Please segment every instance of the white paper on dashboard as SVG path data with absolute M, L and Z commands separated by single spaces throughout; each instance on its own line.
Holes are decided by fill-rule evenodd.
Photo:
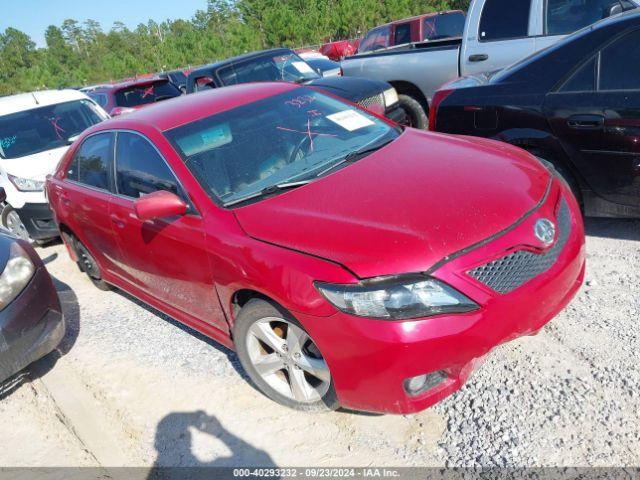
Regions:
M 315 72 L 313 70 L 307 63 L 303 62 L 292 62 L 292 65 L 301 73 L 311 73 Z
M 375 125 L 373 121 L 356 111 L 351 109 L 326 116 L 326 118 L 343 128 L 349 131 L 353 131 L 370 126 Z

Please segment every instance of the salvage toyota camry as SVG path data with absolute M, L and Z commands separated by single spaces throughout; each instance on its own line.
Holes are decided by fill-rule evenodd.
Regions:
M 78 139 L 47 183 L 48 196 L 70 255 L 100 288 L 118 287 L 236 351 L 244 368 L 257 387 L 276 402 L 305 411 L 344 407 L 366 411 L 404 413 L 423 410 L 461 387 L 474 368 L 495 346 L 517 337 L 536 333 L 572 299 L 584 276 L 584 232 L 579 208 L 568 187 L 555 173 L 525 151 L 489 140 L 451 137 L 400 127 L 359 108 L 308 87 L 279 83 L 241 85 L 168 101 L 91 128 Z

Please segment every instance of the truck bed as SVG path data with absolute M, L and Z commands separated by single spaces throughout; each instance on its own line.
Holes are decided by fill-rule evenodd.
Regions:
M 341 64 L 345 76 L 359 76 L 388 82 L 392 84 L 403 83 L 410 83 L 420 89 L 429 102 L 437 88 L 444 83 L 459 76 L 459 52 L 462 42 L 460 38 L 413 43 L 389 48 L 369 53 L 357 55 L 344 59 Z

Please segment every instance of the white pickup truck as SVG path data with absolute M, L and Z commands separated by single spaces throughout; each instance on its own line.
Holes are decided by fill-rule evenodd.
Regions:
M 615 14 L 640 6 L 640 0 L 472 0 L 467 16 L 462 38 L 411 43 L 343 59 L 342 64 L 343 75 L 364 77 L 388 82 L 395 87 L 400 97 L 400 102 L 411 121 L 412 126 L 423 129 L 428 126 L 428 112 L 431 99 L 438 87 L 456 77 L 496 71 L 503 68 L 553 44 L 568 34 Z

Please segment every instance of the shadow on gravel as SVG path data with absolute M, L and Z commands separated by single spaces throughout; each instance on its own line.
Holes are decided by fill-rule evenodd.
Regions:
M 156 460 L 148 478 L 149 480 L 181 478 L 199 479 L 216 478 L 215 473 L 207 470 L 211 468 L 230 467 L 252 467 L 273 468 L 277 467 L 268 453 L 255 447 L 224 428 L 217 418 L 201 410 L 191 412 L 173 412 L 164 417 L 157 426 L 154 444 L 157 454 Z M 193 444 L 195 437 L 210 437 L 203 442 L 207 447 Z M 211 440 L 218 441 L 211 446 Z M 203 457 L 212 460 L 200 460 Z
M 587 235 L 597 237 L 640 241 L 640 220 L 603 218 L 585 218 L 585 229 Z
M 183 331 L 206 343 L 220 352 L 227 356 L 228 360 L 236 371 L 243 379 L 248 380 L 249 378 L 244 371 L 236 354 L 231 350 L 222 345 L 216 341 L 180 322 L 134 297 L 126 292 L 116 288 L 113 291 L 154 315 L 164 320 Z
M 63 313 L 65 318 L 66 330 L 65 335 L 56 350 L 35 362 L 0 385 L 0 401 L 10 395 L 23 385 L 42 377 L 54 368 L 57 361 L 69 352 L 75 343 L 79 334 L 80 313 L 77 297 L 75 293 L 70 286 L 54 277 L 55 276 L 51 276 L 59 297 Z M 45 265 L 56 259 L 58 254 L 54 254 L 44 259 Z

